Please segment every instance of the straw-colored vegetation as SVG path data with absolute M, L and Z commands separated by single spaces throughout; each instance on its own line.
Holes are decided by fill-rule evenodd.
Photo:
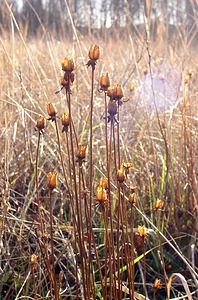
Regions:
M 168 45 L 163 43 L 163 32 L 159 30 L 155 40 L 150 40 L 149 31 L 137 34 L 127 32 L 123 39 L 117 38 L 99 39 L 92 36 L 83 37 L 75 32 L 74 39 L 57 41 L 56 37 L 46 33 L 40 38 L 25 39 L 15 24 L 15 31 L 5 32 L 0 38 L 1 59 L 0 64 L 1 160 L 0 257 L 0 299 L 191 299 L 198 299 L 197 241 L 197 173 L 198 117 L 197 86 L 198 57 L 196 51 L 182 38 L 173 37 Z

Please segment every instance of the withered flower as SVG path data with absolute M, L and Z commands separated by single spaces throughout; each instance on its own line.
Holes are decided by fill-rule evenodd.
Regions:
M 153 285 L 154 289 L 161 289 L 162 288 L 161 281 L 160 279 L 156 278 Z
M 54 172 L 50 172 L 48 175 L 48 184 L 47 184 L 49 189 L 52 190 L 56 188 L 57 186 L 57 173 L 53 171 Z
M 107 90 L 110 85 L 110 80 L 107 72 L 106 74 L 102 74 L 100 78 L 100 87 L 102 91 L 107 91 Z
M 155 210 L 162 210 L 164 206 L 164 201 L 159 199 L 157 199 L 155 205 Z
M 135 205 L 137 200 L 137 197 L 135 192 L 134 192 L 130 193 L 130 194 L 128 198 L 129 202 L 133 205 Z
M 88 55 L 90 59 L 91 60 L 95 60 L 95 61 L 99 59 L 100 53 L 99 46 L 95 44 L 93 44 L 90 48 Z
M 103 202 L 107 201 L 107 195 L 106 191 L 102 186 L 98 186 L 96 192 L 96 200 L 99 202 Z
M 79 145 L 77 150 L 76 153 L 77 160 L 80 164 L 81 163 L 85 160 L 86 155 L 86 151 L 87 145 L 83 144 L 81 145 Z
M 101 177 L 99 182 L 99 186 L 103 188 L 103 189 L 107 189 L 108 187 L 108 182 L 106 177 Z
M 123 169 L 121 168 L 122 169 L 118 169 L 116 174 L 117 178 L 117 180 L 120 184 L 124 182 L 125 178 L 125 175 Z
M 118 85 L 113 85 L 109 86 L 107 90 L 107 94 L 110 98 L 112 100 L 117 100 L 119 105 L 121 105 L 122 104 L 120 100 L 122 99 L 124 95 L 123 96 L 123 91 L 121 85 L 117 84 Z
M 92 70 L 94 70 L 96 65 L 96 61 L 99 59 L 100 53 L 99 46 L 94 44 L 90 47 L 90 49 L 88 54 L 89 58 L 89 61 L 87 63 L 88 68 L 90 65 L 92 68 Z
M 67 132 L 68 130 L 69 125 L 70 123 L 70 119 L 68 113 L 63 113 L 61 117 L 61 121 L 63 126 L 62 132 Z
M 47 105 L 47 109 L 48 115 L 51 117 L 47 120 L 50 120 L 55 121 L 57 113 L 57 111 L 55 107 L 52 103 L 50 103 Z
M 139 224 L 138 229 L 138 233 L 140 237 L 145 238 L 146 238 L 147 234 L 147 231 L 145 227 L 144 226 L 140 226 Z
M 46 124 L 45 119 L 43 116 L 39 116 L 37 119 L 36 124 L 36 128 L 39 132 L 43 132 Z
M 62 63 L 62 70 L 65 72 L 72 72 L 74 69 L 74 61 L 72 59 L 65 57 Z

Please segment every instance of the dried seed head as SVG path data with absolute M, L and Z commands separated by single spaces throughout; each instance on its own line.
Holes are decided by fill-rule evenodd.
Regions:
M 66 57 L 65 57 L 62 63 L 62 70 L 65 72 L 72 72 L 74 69 L 74 64 L 73 60 Z
M 98 186 L 96 192 L 96 200 L 99 202 L 103 202 L 107 201 L 107 195 L 106 191 L 102 186 Z
M 61 121 L 63 126 L 69 126 L 70 122 L 70 119 L 68 113 L 63 113 L 61 117 Z
M 107 95 L 112 99 L 114 99 L 116 94 L 116 86 L 114 85 L 110 85 L 107 90 Z
M 52 173 L 51 171 L 48 175 L 48 188 L 51 190 L 55 189 L 57 186 L 57 173 L 53 171 Z
M 125 179 L 125 175 L 123 169 L 121 168 L 122 169 L 118 169 L 116 174 L 117 178 L 117 180 L 119 183 L 123 183 Z
M 140 226 L 139 224 L 138 229 L 138 233 L 140 237 L 145 238 L 146 238 L 147 234 L 147 231 L 145 227 L 144 226 Z
M 156 278 L 153 285 L 154 289 L 161 289 L 162 288 L 161 281 L 160 279 Z
M 79 162 L 80 161 L 81 161 L 85 159 L 86 155 L 86 151 L 87 145 L 83 144 L 84 145 L 79 145 L 77 151 L 76 152 L 76 156 Z
M 130 203 L 133 205 L 135 205 L 137 200 L 137 197 L 135 192 L 134 192 L 130 194 L 128 198 Z
M 123 93 L 121 85 L 117 84 L 118 85 L 113 85 L 109 86 L 107 90 L 107 94 L 111 99 L 112 100 L 119 100 L 123 97 Z
M 43 116 L 39 116 L 37 119 L 36 124 L 36 129 L 37 127 L 38 131 L 40 131 L 44 130 L 45 126 L 45 122 L 46 124 L 45 119 Z
M 116 84 L 118 85 L 116 85 L 115 94 L 117 100 L 118 98 L 118 100 L 122 98 L 124 95 L 123 96 L 123 91 L 121 85 Z
M 113 101 L 109 101 L 108 106 L 108 111 L 109 115 L 113 116 L 117 114 L 117 103 L 114 99 Z
M 164 205 L 164 201 L 163 201 L 159 199 L 157 199 L 155 205 L 155 210 L 159 210 L 163 209 Z
M 55 118 L 57 113 L 57 111 L 55 107 L 52 103 L 49 103 L 47 106 L 47 110 L 48 114 L 51 118 Z
M 107 91 L 107 90 L 110 85 L 110 80 L 107 72 L 106 74 L 102 74 L 100 78 L 100 84 L 101 90 L 106 91 Z
M 36 254 L 32 254 L 31 257 L 31 264 L 35 266 L 37 264 L 38 260 L 38 256 Z
M 99 59 L 100 53 L 99 46 L 94 44 L 90 47 L 90 49 L 88 55 L 90 59 L 91 60 L 95 60 L 95 61 Z
M 101 177 L 99 182 L 99 186 L 103 188 L 103 189 L 107 189 L 108 187 L 108 182 L 106 177 Z

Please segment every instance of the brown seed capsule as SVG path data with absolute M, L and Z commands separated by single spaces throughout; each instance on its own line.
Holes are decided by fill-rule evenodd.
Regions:
M 106 177 L 101 177 L 99 182 L 99 186 L 103 188 L 103 189 L 107 189 L 108 187 L 108 182 Z
M 161 289 L 162 288 L 161 281 L 160 279 L 156 278 L 153 285 L 154 289 Z
M 107 90 L 107 95 L 112 99 L 114 99 L 116 96 L 116 85 L 110 85 Z
M 39 116 L 37 119 L 36 128 L 39 130 L 37 131 L 42 131 L 45 127 L 45 118 L 43 116 Z
M 77 151 L 76 152 L 76 156 L 79 161 L 81 161 L 85 159 L 86 155 L 86 150 L 87 146 L 83 144 L 84 145 L 79 145 Z
M 110 85 L 110 80 L 107 72 L 106 74 L 102 74 L 100 78 L 100 84 L 101 90 L 106 91 L 107 91 L 107 90 Z
M 135 205 L 137 200 L 137 197 L 135 192 L 134 192 L 130 194 L 128 198 L 130 203 L 133 205 Z
M 106 191 L 102 186 L 98 186 L 96 192 L 96 200 L 100 202 L 104 202 L 107 201 L 107 195 Z
M 38 261 L 38 256 L 36 254 L 32 254 L 31 257 L 31 263 L 32 265 L 36 265 L 36 264 Z
M 57 186 L 57 173 L 53 171 L 52 173 L 51 171 L 48 175 L 48 188 L 51 190 L 55 189 Z
M 108 111 L 109 115 L 113 116 L 117 114 L 117 104 L 115 100 L 111 101 L 109 101 L 108 107 Z
M 164 201 L 163 201 L 159 199 L 157 199 L 155 205 L 155 210 L 159 210 L 163 209 L 164 205 Z
M 120 99 L 124 96 L 123 93 L 121 85 L 116 85 L 115 92 L 116 99 Z
M 68 113 L 63 113 L 61 117 L 61 121 L 63 126 L 69 126 L 70 122 L 70 119 Z
M 138 232 L 139 236 L 145 238 L 147 235 L 147 231 L 145 227 L 144 226 L 140 226 L 139 224 L 138 228 Z
M 125 179 L 125 175 L 123 169 L 118 169 L 116 174 L 118 182 L 121 183 L 123 183 Z
M 62 63 L 62 70 L 65 72 L 72 72 L 74 69 L 74 64 L 73 60 L 66 57 L 65 57 Z
M 100 53 L 99 46 L 94 44 L 90 47 L 90 49 L 88 55 L 91 61 L 92 60 L 98 60 L 100 55 Z
M 47 111 L 49 116 L 51 117 L 55 117 L 57 113 L 55 106 L 51 103 L 50 102 L 47 106 Z

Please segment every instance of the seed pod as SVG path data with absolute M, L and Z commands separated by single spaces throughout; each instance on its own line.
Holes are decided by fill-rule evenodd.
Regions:
M 159 199 L 157 199 L 155 205 L 155 210 L 159 210 L 163 209 L 164 205 L 164 201 L 163 201 Z
M 48 188 L 51 190 L 55 189 L 57 186 L 57 173 L 53 171 L 54 172 L 50 172 L 48 176 Z
M 66 57 L 65 57 L 62 63 L 62 70 L 65 72 L 72 72 L 74 69 L 74 64 L 73 60 Z
M 128 198 L 130 203 L 133 205 L 135 205 L 137 200 L 137 197 L 135 192 L 134 192 L 130 194 Z
M 124 96 L 123 93 L 121 85 L 118 85 L 117 83 L 115 90 L 115 95 L 116 99 L 120 99 Z
M 31 257 L 31 264 L 35 266 L 38 261 L 38 256 L 36 254 L 32 254 Z
M 119 183 L 123 183 L 125 179 L 125 175 L 123 169 L 118 169 L 117 172 L 116 177 L 117 175 L 117 179 Z
M 113 116 L 117 114 L 117 104 L 115 100 L 111 101 L 109 101 L 108 107 L 108 111 L 109 115 Z
M 81 161 L 85 159 L 86 155 L 86 150 L 87 146 L 83 144 L 84 145 L 79 145 L 78 148 L 76 152 L 76 156 L 79 162 L 80 161 Z
M 102 74 L 100 78 L 100 84 L 101 90 L 106 91 L 107 91 L 107 90 L 110 85 L 110 80 L 107 72 L 106 74 Z
M 99 182 L 99 186 L 103 188 L 103 189 L 107 189 L 108 187 L 108 182 L 106 177 L 101 177 Z
M 43 116 L 39 116 L 37 119 L 36 128 L 39 130 L 37 131 L 42 131 L 45 127 L 45 122 L 46 124 L 45 119 Z
M 70 122 L 70 119 L 68 113 L 63 113 L 61 117 L 61 121 L 63 126 L 69 126 Z
M 88 55 L 90 59 L 91 60 L 95 60 L 95 61 L 99 59 L 100 53 L 99 46 L 94 44 L 90 47 L 90 49 Z
M 107 90 L 107 95 L 112 99 L 114 99 L 116 96 L 116 85 L 110 85 Z
M 104 202 L 107 201 L 107 195 L 106 191 L 102 186 L 98 186 L 96 192 L 96 200 L 100 202 Z
M 47 111 L 49 116 L 53 118 L 56 117 L 57 111 L 55 107 L 52 103 L 49 103 L 47 106 Z
M 162 288 L 161 281 L 160 279 L 156 278 L 153 285 L 154 289 L 161 289 Z
M 146 238 L 147 234 L 147 231 L 145 227 L 144 226 L 140 226 L 139 224 L 138 229 L 138 233 L 140 237 L 145 238 Z

